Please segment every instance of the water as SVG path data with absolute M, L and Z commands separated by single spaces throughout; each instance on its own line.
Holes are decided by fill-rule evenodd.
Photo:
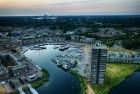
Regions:
M 61 53 L 64 53 L 62 52 L 61 52 L 57 49 L 53 49 L 53 45 L 46 45 L 48 46 L 44 46 L 47 48 L 39 51 L 35 50 L 27 50 L 29 51 L 25 52 L 25 56 L 29 58 L 38 65 L 42 68 L 46 68 L 48 71 L 50 75 L 49 80 L 49 81 L 39 88 L 37 90 L 39 94 L 79 94 L 80 92 L 80 84 L 79 80 L 68 72 L 67 72 L 62 69 L 58 67 L 52 62 L 51 61 L 52 58 Z
M 129 77 L 120 84 L 109 93 L 111 94 L 140 94 L 140 72 L 136 72 L 130 77 Z

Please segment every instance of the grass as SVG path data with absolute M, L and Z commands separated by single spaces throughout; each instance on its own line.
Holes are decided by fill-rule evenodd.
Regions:
M 137 51 L 133 51 L 126 49 L 122 48 L 120 49 L 116 49 L 112 47 L 108 47 L 109 51 L 116 52 L 122 52 L 126 53 L 131 54 L 134 52 L 135 52 Z
M 79 79 L 80 83 L 80 87 L 81 91 L 80 89 L 80 94 L 86 94 L 87 86 L 87 82 L 86 78 L 77 73 L 76 71 L 70 70 L 69 72 Z
M 0 94 L 6 94 L 6 91 L 3 85 L 0 85 Z
M 0 94 L 7 94 L 6 89 L 5 88 L 3 85 L 0 85 Z M 10 94 L 17 94 L 19 93 L 15 90 L 17 89 L 12 89 L 14 90 L 10 93 L 7 93 Z
M 92 85 L 93 91 L 94 89 L 95 94 L 108 94 L 111 89 L 116 86 L 124 80 L 125 80 L 125 78 L 132 75 L 136 70 L 140 69 L 140 64 L 131 64 L 117 63 L 113 63 L 111 64 L 107 64 L 106 73 L 105 84 L 103 85 Z
M 31 83 L 32 87 L 37 88 L 38 88 L 43 85 L 43 84 L 49 80 L 49 74 L 47 70 L 46 69 L 42 69 L 43 77 L 35 81 L 34 81 Z
M 29 91 L 29 89 L 27 85 L 25 84 L 21 85 L 21 86 L 24 92 Z

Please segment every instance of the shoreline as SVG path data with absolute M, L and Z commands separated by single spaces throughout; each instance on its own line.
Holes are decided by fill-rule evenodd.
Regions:
M 80 83 L 80 94 L 95 94 L 94 91 L 89 83 L 87 82 L 86 78 L 77 73 L 76 71 L 70 70 L 69 72 L 73 75 L 79 79 Z
M 130 70 L 127 69 L 129 72 L 124 73 L 126 72 L 120 72 L 119 70 L 119 74 L 123 75 L 121 76 L 113 74 L 116 76 L 111 78 L 113 79 L 109 78 L 111 77 L 106 77 L 107 80 L 106 80 L 104 85 L 92 85 L 93 90 L 94 88 L 95 94 L 109 94 L 111 90 L 112 90 L 120 84 L 127 78 L 132 76 L 134 73 L 138 71 L 138 73 L 140 69 L 140 65 L 138 64 L 131 64 L 134 66 L 129 66 L 127 65 L 126 67 L 131 67 Z M 121 69 L 125 68 L 125 63 L 124 65 L 123 63 L 124 67 Z
M 140 65 L 139 68 L 135 70 L 134 71 L 133 73 L 125 77 L 124 76 L 124 80 L 120 81 L 120 83 L 119 83 L 115 86 L 109 89 L 111 90 L 108 92 L 110 92 L 119 85 L 124 81 L 125 81 L 125 79 L 126 79 L 133 76 L 136 72 L 140 72 Z
M 40 79 L 34 80 L 36 81 L 31 82 L 32 87 L 36 89 L 40 87 L 44 84 L 49 81 L 49 74 L 47 70 L 48 69 L 43 69 L 40 71 L 44 74 L 43 75 Z
M 87 82 L 86 78 L 82 76 L 75 71 L 71 70 L 69 70 L 69 74 L 70 73 L 79 79 L 80 85 L 80 94 L 86 94 L 88 88 L 87 87 Z
M 73 75 L 79 79 L 80 83 L 80 90 L 81 88 L 80 94 L 107 94 L 117 86 L 123 82 L 126 78 L 130 77 L 136 72 L 140 72 L 140 65 L 138 64 L 131 64 L 133 65 L 129 67 L 131 67 L 130 69 L 131 69 L 128 73 L 124 74 L 123 76 L 118 79 L 117 78 L 113 78 L 112 82 L 113 81 L 117 81 L 113 83 L 107 83 L 111 80 L 108 79 L 108 81 L 107 79 L 104 85 L 96 85 L 90 84 L 88 83 L 86 78 L 82 76 L 75 71 L 71 70 L 69 72 Z M 122 69 L 125 68 L 125 63 L 123 68 L 122 66 Z M 119 66 L 121 65 L 118 65 L 117 63 L 116 67 L 117 65 Z M 119 71 L 120 73 L 121 68 Z M 130 66 L 126 66 L 128 67 Z M 123 72 L 121 73 L 123 74 Z M 119 76 L 118 74 L 117 76 Z M 107 76 L 106 78 L 108 78 Z

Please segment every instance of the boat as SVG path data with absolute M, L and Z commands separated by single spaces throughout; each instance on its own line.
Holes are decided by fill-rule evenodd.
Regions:
M 67 45 L 63 45 L 59 47 L 59 50 L 62 51 L 66 50 L 70 47 Z
M 46 46 L 44 44 L 40 44 L 37 46 Z
M 65 70 L 71 69 L 70 68 L 70 66 L 68 65 L 64 65 L 61 67 Z
M 42 48 L 30 48 L 30 50 L 42 50 Z
M 53 48 L 56 49 L 60 48 L 59 47 L 55 45 Z
M 55 59 L 51 59 L 52 62 L 57 63 L 57 61 Z
M 38 46 L 39 45 L 35 46 L 34 46 L 29 49 L 31 50 L 39 50 L 46 49 L 46 47 Z
M 52 62 L 57 63 L 55 64 L 59 67 L 63 67 L 62 66 L 58 61 L 59 60 L 51 59 Z
M 62 63 L 61 64 L 58 60 L 54 59 L 51 59 L 51 61 L 55 63 L 58 67 L 60 67 L 65 70 L 66 70 L 70 69 L 70 65 Z
M 46 47 L 44 47 L 40 46 L 41 49 L 46 49 Z
M 62 65 L 61 64 L 57 62 L 58 63 L 56 63 L 58 67 L 62 67 Z

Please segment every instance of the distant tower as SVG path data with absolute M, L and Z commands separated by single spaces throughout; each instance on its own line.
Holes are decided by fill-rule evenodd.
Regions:
M 45 15 L 44 13 L 44 19 L 48 18 L 47 17 L 46 13 Z
M 107 47 L 102 45 L 96 44 L 95 47 L 92 48 L 91 62 L 89 71 L 89 75 L 88 80 L 89 78 L 90 83 L 99 84 L 103 84 L 105 79 L 105 73 L 106 67 L 107 53 Z

